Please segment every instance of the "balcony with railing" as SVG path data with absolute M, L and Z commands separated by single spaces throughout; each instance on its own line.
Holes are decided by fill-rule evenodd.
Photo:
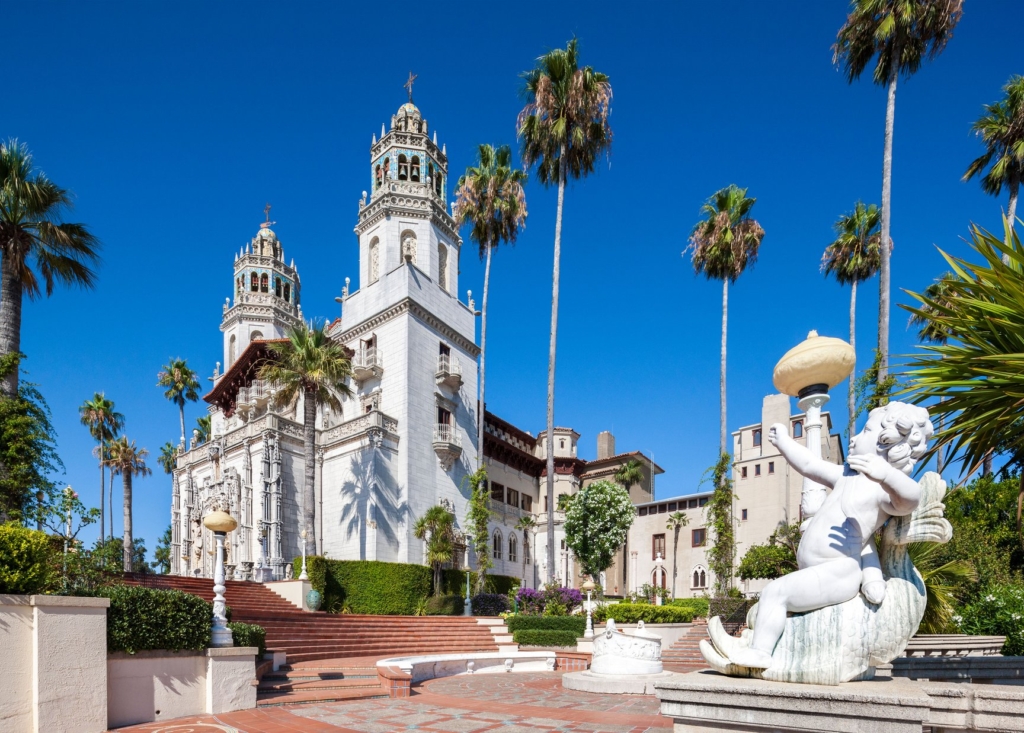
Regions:
M 434 425 L 433 438 L 433 447 L 443 468 L 447 471 L 451 466 L 462 454 L 461 437 L 456 426 L 448 424 L 439 423 Z
M 449 354 L 440 354 L 438 357 L 437 368 L 435 375 L 437 384 L 447 386 L 451 391 L 456 391 L 461 388 L 463 382 L 461 368 L 461 364 L 457 357 L 452 356 Z
M 373 378 L 378 378 L 382 376 L 383 372 L 383 363 L 381 350 L 377 347 L 364 348 L 357 352 L 352 361 L 352 373 L 355 381 L 360 382 Z

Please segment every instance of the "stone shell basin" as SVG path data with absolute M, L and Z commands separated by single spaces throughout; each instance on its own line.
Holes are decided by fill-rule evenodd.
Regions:
M 376 667 L 398 669 L 412 677 L 411 682 L 416 683 L 436 678 L 465 674 L 554 671 L 556 662 L 555 652 L 546 651 L 534 652 L 489 652 L 396 657 L 380 660 L 376 663 Z
M 625 634 L 616 628 L 613 620 L 609 620 L 605 629 L 595 636 L 590 673 L 600 675 L 649 675 L 663 672 L 661 657 L 662 637 L 645 630 L 641 621 L 633 634 Z

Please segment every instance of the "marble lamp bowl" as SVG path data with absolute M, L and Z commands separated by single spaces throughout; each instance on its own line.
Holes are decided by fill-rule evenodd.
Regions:
M 818 391 L 825 391 L 839 384 L 851 374 L 855 364 L 855 352 L 849 344 L 841 339 L 819 336 L 816 331 L 810 331 L 807 339 L 788 351 L 778 362 L 773 373 L 773 384 L 780 392 L 795 397 L 802 397 L 810 388 L 821 386 Z
M 227 513 L 222 511 L 213 511 L 204 518 L 203 523 L 208 529 L 214 532 L 223 532 L 225 533 L 233 531 L 238 525 L 237 521 Z

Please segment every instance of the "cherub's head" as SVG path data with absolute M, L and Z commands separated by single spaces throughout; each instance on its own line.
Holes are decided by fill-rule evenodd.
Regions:
M 849 455 L 881 455 L 889 464 L 907 474 L 911 472 L 916 461 L 922 457 L 927 448 L 927 440 L 935 433 L 926 408 L 899 402 L 892 402 L 871 411 L 867 422 L 859 433 L 850 440 Z

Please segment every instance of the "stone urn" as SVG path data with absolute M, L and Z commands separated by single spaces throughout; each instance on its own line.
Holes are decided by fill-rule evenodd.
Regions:
M 309 611 L 318 611 L 322 602 L 322 595 L 319 591 L 312 589 L 307 592 L 305 599 L 306 606 Z

